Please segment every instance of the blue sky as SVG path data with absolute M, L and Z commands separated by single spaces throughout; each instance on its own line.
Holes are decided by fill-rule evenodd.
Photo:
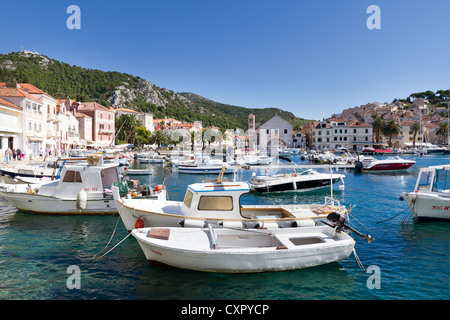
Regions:
M 107 71 L 119 71 L 139 76 L 159 86 L 178 92 L 192 92 L 219 102 L 248 107 L 277 107 L 308 119 L 323 119 L 348 108 L 372 102 L 390 102 L 395 98 L 404 98 L 417 91 L 450 89 L 450 0 L 421 1 L 309 0 L 149 0 L 145 1 L 23 0 L 19 3 L 3 0 L 0 9 L 1 30 L 0 35 L 0 54 L 27 49 L 73 65 Z M 74 4 L 81 8 L 81 30 L 70 30 L 66 27 L 67 7 Z M 365 22 L 372 15 L 365 12 L 370 5 L 378 5 L 381 12 L 381 30 L 369 30 Z

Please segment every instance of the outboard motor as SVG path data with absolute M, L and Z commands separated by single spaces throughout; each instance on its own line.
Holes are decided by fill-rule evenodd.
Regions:
M 355 171 L 361 172 L 363 167 L 363 163 L 360 161 L 355 161 Z
M 327 215 L 327 219 L 331 222 L 332 222 L 337 232 L 345 231 L 345 227 L 346 218 L 342 215 L 339 214 L 335 212 L 334 212 Z

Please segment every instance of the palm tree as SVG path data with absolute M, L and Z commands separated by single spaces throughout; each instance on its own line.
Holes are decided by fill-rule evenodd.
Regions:
M 389 137 L 389 141 L 388 143 L 389 147 L 392 147 L 392 136 L 397 135 L 400 131 L 400 126 L 394 121 L 396 120 L 390 120 L 390 121 L 386 123 L 382 129 L 383 134 Z
M 419 122 L 415 122 L 410 126 L 410 130 L 413 134 L 413 148 L 415 147 L 416 135 L 420 130 L 420 124 Z
M 380 135 L 383 127 L 384 127 L 385 123 L 382 119 L 381 116 L 380 118 L 375 110 L 372 114 L 373 122 L 372 121 L 373 132 L 375 136 L 375 142 L 378 143 L 379 143 L 380 139 Z
M 445 120 L 444 122 L 440 123 L 439 127 L 436 132 L 436 133 L 438 136 L 442 136 L 444 139 L 444 143 L 446 135 L 448 138 L 449 130 L 448 124 Z M 447 143 L 448 145 L 448 140 Z
M 168 136 L 161 131 L 162 130 L 158 130 L 151 136 L 150 141 L 150 143 L 153 144 L 157 144 L 158 148 L 159 150 L 161 146 L 161 145 L 166 144 L 170 141 L 169 140 Z

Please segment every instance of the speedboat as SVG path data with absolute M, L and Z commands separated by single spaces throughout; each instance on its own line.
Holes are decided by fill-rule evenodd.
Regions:
M 325 197 L 324 203 L 302 204 L 291 204 L 253 205 L 241 203 L 241 196 L 250 192 L 250 183 L 231 180 L 223 180 L 220 174 L 216 182 L 211 180 L 188 185 L 183 201 L 175 201 L 160 197 L 156 199 L 145 199 L 121 197 L 118 188 L 113 185 L 112 192 L 121 218 L 127 230 L 131 231 L 136 228 L 155 227 L 203 227 L 207 224 L 220 225 L 239 228 L 253 228 L 262 227 L 267 228 L 316 226 L 319 220 L 334 212 L 347 216 L 347 209 L 339 201 L 331 197 Z
M 116 185 L 122 196 L 129 194 L 133 196 L 154 196 L 149 188 L 133 189 L 128 188 L 127 181 L 119 181 L 118 166 L 118 162 L 112 163 L 103 163 L 103 156 L 93 155 L 87 157 L 87 163 L 83 163 L 64 166 L 60 175 L 61 179 L 40 185 L 35 188 L 28 188 L 25 192 L 22 190 L 11 190 L 9 189 L 1 191 L 1 195 L 18 209 L 25 211 L 37 213 L 48 214 L 83 215 L 107 215 L 117 213 L 117 208 L 110 189 L 112 185 Z
M 306 191 L 325 187 L 330 185 L 339 181 L 344 185 L 344 181 L 345 175 L 341 174 L 332 174 L 320 173 L 311 169 L 302 169 L 302 170 L 293 172 L 270 175 L 264 175 L 256 176 L 254 172 L 251 181 L 251 188 L 253 191 L 262 192 L 291 191 Z
M 359 160 L 355 162 L 355 169 L 359 171 L 366 172 L 385 172 L 400 171 L 409 169 L 412 165 L 416 163 L 415 161 L 411 160 L 406 160 L 401 158 L 397 156 L 378 159 L 371 157 L 366 156 Z
M 406 200 L 411 211 L 415 222 L 442 221 L 450 222 L 450 165 L 441 165 L 439 166 L 433 166 L 422 168 L 419 171 L 416 182 L 415 187 L 413 192 L 407 192 L 403 193 L 400 199 L 402 200 Z
M 179 268 L 207 272 L 236 273 L 248 273 L 293 270 L 321 265 L 345 259 L 352 253 L 355 243 L 354 239 L 347 234 L 327 226 L 298 228 L 258 230 L 233 229 L 209 226 L 206 228 L 146 228 L 133 230 L 132 234 L 137 240 L 149 262 L 156 262 Z

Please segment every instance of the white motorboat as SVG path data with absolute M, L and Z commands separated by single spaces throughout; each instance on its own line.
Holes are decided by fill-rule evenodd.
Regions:
M 355 244 L 355 240 L 345 233 L 327 226 L 283 229 L 257 230 L 231 229 L 208 226 L 210 228 L 146 228 L 133 230 L 132 234 L 137 240 L 149 262 L 161 263 L 175 267 L 192 270 L 208 272 L 239 273 L 269 272 L 291 270 L 317 266 L 346 259 L 352 252 Z
M 316 226 L 318 220 L 322 219 L 332 212 L 336 212 L 344 216 L 348 215 L 346 207 L 341 205 L 338 200 L 326 196 L 324 203 L 303 204 L 249 205 L 241 204 L 241 195 L 250 192 L 250 186 L 248 182 L 223 181 L 220 175 L 218 181 L 207 181 L 189 185 L 183 201 L 172 201 L 160 196 L 157 200 L 152 199 L 122 198 L 117 187 L 112 186 L 112 192 L 119 212 L 126 229 L 130 231 L 138 227 L 177 227 L 181 225 L 185 227 L 203 227 L 208 223 L 215 225 L 232 226 L 238 228 L 248 228 L 263 227 L 267 228 Z
M 154 171 L 154 169 L 153 168 L 141 169 L 128 169 L 126 166 L 124 170 L 122 173 L 124 175 L 132 176 L 139 175 L 137 176 L 146 175 L 152 175 Z
M 143 153 L 135 155 L 135 157 L 138 161 L 139 163 L 143 163 L 160 164 L 164 163 L 166 159 L 165 157 L 155 152 L 145 152 L 147 153 Z
M 184 174 L 220 174 L 223 168 L 225 168 L 224 174 L 230 174 L 234 173 L 234 167 L 231 165 L 220 160 L 212 160 L 211 157 L 202 155 L 203 156 L 196 156 L 194 163 L 190 164 L 179 164 L 177 167 L 178 172 Z
M 413 192 L 407 192 L 403 193 L 400 199 L 402 200 L 406 200 L 413 216 L 414 221 L 418 222 L 439 221 L 443 221 L 450 222 L 450 165 L 441 165 L 422 168 L 419 171 L 414 190 Z
M 406 160 L 401 158 L 397 156 L 378 159 L 373 157 L 369 157 L 365 156 L 360 160 L 355 162 L 355 169 L 364 172 L 390 172 L 401 171 L 409 169 L 412 165 L 416 163 L 415 161 L 411 160 Z
M 107 164 L 103 163 L 103 157 L 96 155 L 88 158 L 87 164 L 81 164 L 67 165 L 62 169 L 61 176 L 59 180 L 43 184 L 35 188 L 28 188 L 26 192 L 14 190 L 4 190 L 1 192 L 2 196 L 20 210 L 38 213 L 47 214 L 86 215 L 101 215 L 117 213 L 117 209 L 110 190 L 112 184 L 117 184 L 119 192 L 124 196 L 129 191 L 124 180 L 120 185 L 118 179 L 117 162 Z M 134 196 L 144 195 L 139 190 L 132 190 Z M 149 196 L 152 193 L 148 190 L 143 190 L 145 195 Z
M 257 176 L 254 174 L 251 179 L 251 187 L 252 191 L 263 192 L 292 191 L 306 191 L 325 187 L 340 181 L 342 186 L 344 185 L 344 181 L 345 175 L 341 174 L 334 174 L 320 173 L 315 170 L 309 169 L 300 169 L 302 170 L 286 173 L 282 173 L 271 175 L 263 175 Z
M 13 178 L 17 176 L 26 177 L 38 178 L 47 177 L 52 177 L 52 175 L 55 175 L 55 168 L 50 166 L 49 162 L 38 162 L 28 163 L 24 165 L 18 165 L 13 167 L 9 167 L 5 166 L 0 169 L 0 174 L 6 176 L 12 177 Z

